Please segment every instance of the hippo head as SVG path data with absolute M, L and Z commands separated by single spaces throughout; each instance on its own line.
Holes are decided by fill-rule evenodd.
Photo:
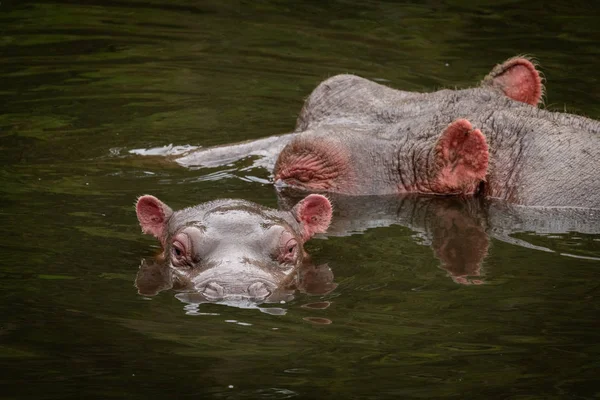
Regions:
M 224 199 L 212 201 L 178 211 L 174 211 L 154 196 L 146 195 L 139 198 L 136 205 L 137 216 L 144 233 L 151 234 L 160 240 L 163 250 L 162 257 L 172 271 L 172 278 L 177 287 L 192 290 L 211 302 L 246 301 L 263 302 L 283 288 L 292 284 L 296 278 L 296 273 L 307 257 L 303 248 L 303 243 L 316 233 L 324 233 L 330 224 L 332 209 L 329 200 L 322 195 L 308 195 L 289 211 L 280 211 L 268 208 L 243 200 Z

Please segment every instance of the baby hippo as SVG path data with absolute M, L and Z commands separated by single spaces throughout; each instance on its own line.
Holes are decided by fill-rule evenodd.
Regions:
M 300 201 L 289 211 L 279 211 L 244 200 L 222 199 L 175 211 L 154 196 L 146 195 L 139 198 L 136 205 L 137 216 L 143 232 L 155 236 L 162 244 L 163 252 L 161 256 L 170 269 L 174 288 L 193 290 L 202 295 L 207 301 L 214 302 L 240 301 L 263 302 L 277 293 L 297 284 L 299 270 L 308 257 L 302 245 L 315 234 L 326 232 L 331 220 L 332 208 L 328 199 L 322 195 L 312 194 Z

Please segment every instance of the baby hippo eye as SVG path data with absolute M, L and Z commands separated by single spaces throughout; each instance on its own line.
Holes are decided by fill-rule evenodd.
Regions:
M 179 246 L 181 245 L 178 243 L 174 243 L 172 253 L 173 251 L 173 256 L 177 259 L 178 259 L 182 258 L 184 253 L 182 249 Z
M 294 253 L 297 247 L 297 243 L 293 240 L 292 241 L 294 242 L 290 243 L 288 241 L 287 249 L 287 253 L 290 254 Z
M 172 263 L 176 266 L 182 266 L 188 262 L 189 258 L 189 253 L 191 245 L 189 237 L 185 233 L 180 233 L 174 237 L 171 246 L 171 259 Z
M 290 238 L 285 244 L 282 249 L 282 253 L 280 257 L 280 262 L 285 263 L 292 263 L 296 260 L 298 253 L 298 244 L 295 238 Z

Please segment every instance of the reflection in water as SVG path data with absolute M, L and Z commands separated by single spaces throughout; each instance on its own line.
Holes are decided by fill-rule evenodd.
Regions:
M 327 301 L 320 301 L 322 302 L 317 302 L 309 303 L 302 305 L 303 308 L 314 309 L 324 309 L 328 308 L 331 304 L 331 302 Z
M 431 243 L 435 256 L 442 262 L 441 267 L 448 271 L 449 276 L 457 283 L 464 284 L 481 284 L 481 264 L 487 255 L 489 246 L 489 239 L 485 231 L 485 221 L 481 216 L 478 209 L 465 199 L 451 200 L 455 199 L 444 199 L 445 201 L 435 204 L 431 210 L 434 214 L 430 224 L 427 228 L 431 237 Z M 480 204 L 475 199 L 473 204 Z
M 239 298 L 231 297 L 217 301 L 210 300 L 201 293 L 190 289 L 188 283 L 177 280 L 177 274 L 167 261 L 158 258 L 150 260 L 142 259 L 135 281 L 135 285 L 140 295 L 152 297 L 165 290 L 172 289 L 180 292 L 174 296 L 185 304 L 184 309 L 187 315 L 216 315 L 212 313 L 203 313 L 200 308 L 202 304 L 217 304 L 246 309 L 257 309 L 264 313 L 274 315 L 283 315 L 287 312 L 285 308 L 265 306 L 269 304 L 284 304 L 294 299 L 294 293 L 297 291 L 311 295 L 324 295 L 334 290 L 336 285 L 332 271 L 327 264 L 316 266 L 309 262 L 303 264 L 295 274 L 294 278 L 274 292 L 268 297 L 260 301 L 240 296 Z M 314 304 L 327 304 L 319 308 L 327 308 L 328 301 Z
M 495 223 L 485 225 L 490 245 L 481 271 L 489 285 L 465 287 L 444 278 L 430 248 L 414 244 L 433 240 L 414 223 L 417 240 L 403 227 L 377 228 L 391 224 L 411 225 L 397 214 L 397 199 L 390 212 L 352 221 L 336 217 L 337 231 L 366 234 L 312 241 L 308 250 L 332 267 L 340 287 L 325 298 L 336 301 L 326 310 L 306 309 L 299 305 L 322 299 L 303 296 L 285 306 L 288 315 L 280 317 L 232 307 L 184 305 L 220 315 L 195 318 L 185 315 L 171 288 L 147 302 L 131 288 L 139 257 L 151 243 L 139 234 L 130 209 L 135 197 L 150 192 L 182 206 L 231 195 L 274 207 L 273 187 L 223 176 L 243 176 L 253 160 L 242 160 L 215 181 L 217 169 L 188 170 L 152 157 L 122 157 L 128 149 L 187 144 L 207 147 L 291 131 L 304 97 L 324 78 L 348 71 L 369 78 L 388 78 L 390 86 L 416 91 L 472 86 L 475 76 L 483 77 L 494 63 L 520 51 L 537 56 L 548 76 L 547 107 L 599 118 L 598 63 L 599 48 L 598 2 L 503 2 L 493 1 L 369 2 L 352 0 L 303 2 L 301 7 L 282 1 L 1 0 L 0 7 L 0 104 L 1 205 L 0 358 L 2 397 L 19 399 L 150 398 L 244 399 L 273 398 L 457 399 L 594 398 L 598 393 L 598 262 L 556 255 L 563 253 L 598 258 L 600 235 L 554 234 L 553 216 L 544 215 L 549 228 L 529 230 L 515 214 L 513 230 L 498 229 Z M 335 322 L 324 327 L 301 320 L 306 316 L 325 317 Z M 384 283 L 388 286 L 367 292 L 352 290 Z M 267 179 L 266 171 L 255 169 L 250 174 Z M 416 252 L 405 261 L 399 249 Z M 393 275 L 383 268 L 396 265 Z
M 534 249 L 540 247 L 514 236 L 521 232 L 535 232 L 541 234 L 559 234 L 575 230 L 586 233 L 600 233 L 600 213 L 593 210 L 571 209 L 547 209 L 512 206 L 505 203 L 470 197 L 416 196 L 347 196 L 330 194 L 329 198 L 334 205 L 334 217 L 327 233 L 328 236 L 347 236 L 373 228 L 397 224 L 405 226 L 416 232 L 416 236 L 422 243 L 430 245 L 442 268 L 455 283 L 467 285 L 472 284 L 479 285 L 484 283 L 483 263 L 488 254 L 491 238 Z M 294 299 L 295 291 L 320 295 L 329 293 L 335 289 L 332 270 L 325 264 L 318 266 L 305 262 L 291 281 L 261 301 L 241 297 L 215 301 L 207 298 L 201 293 L 190 289 L 189 285 L 180 282 L 168 262 L 157 260 L 147 261 L 143 259 L 135 283 L 139 293 L 145 296 L 153 296 L 164 290 L 173 289 L 180 292 L 174 297 L 186 304 L 184 308 L 187 315 L 214 315 L 202 311 L 201 306 L 208 303 L 248 309 L 257 309 L 270 315 L 285 315 L 286 309 L 282 307 L 270 307 L 266 304 L 284 304 Z M 306 194 L 289 190 L 279 191 L 279 204 L 281 209 L 288 210 Z M 328 301 L 303 304 L 306 309 L 326 309 L 331 305 Z M 304 317 L 306 321 L 321 324 L 330 324 L 331 320 L 318 317 Z M 362 291 L 382 289 L 381 283 L 375 283 Z M 554 251 L 543 246 L 545 251 Z
M 318 317 L 304 317 L 303 320 L 304 320 L 311 323 L 321 325 L 328 325 L 332 324 L 332 321 L 330 319 Z
M 540 239 L 539 235 L 564 234 L 573 231 L 591 234 L 600 233 L 600 211 L 587 209 L 547 208 L 516 206 L 502 202 L 471 197 L 410 195 L 404 196 L 350 196 L 327 194 L 334 207 L 334 217 L 327 232 L 327 236 L 345 236 L 363 232 L 370 228 L 383 227 L 395 224 L 405 226 L 414 231 L 424 244 L 428 244 L 432 247 L 434 254 L 453 281 L 460 284 L 480 284 L 484 283 L 482 265 L 488 253 L 491 238 L 533 249 L 538 249 L 550 252 L 554 250 L 531 243 L 515 236 L 524 233 L 535 233 L 532 239 Z M 305 193 L 286 189 L 278 192 L 280 209 L 288 209 Z M 598 258 L 582 256 L 588 259 Z
M 257 309 L 264 313 L 274 315 L 286 315 L 286 309 L 277 307 L 261 307 L 260 305 L 267 303 L 275 303 L 277 302 L 268 298 L 265 302 L 257 302 L 247 298 L 233 299 L 228 299 L 214 302 L 206 299 L 201 293 L 193 292 L 176 293 L 175 297 L 182 302 L 185 303 L 184 309 L 187 315 L 219 315 L 214 313 L 205 313 L 200 311 L 200 306 L 203 304 L 208 303 L 224 305 L 244 309 Z M 285 304 L 286 300 L 280 300 L 279 303 Z M 290 292 L 290 301 L 293 297 Z

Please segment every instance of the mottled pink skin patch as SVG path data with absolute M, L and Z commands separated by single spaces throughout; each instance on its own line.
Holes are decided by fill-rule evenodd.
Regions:
M 164 246 L 164 242 L 166 234 L 165 230 L 167 221 L 172 213 L 171 209 L 155 197 L 150 195 L 144 195 L 139 198 L 136 204 L 136 213 L 141 226 L 144 233 L 152 235 L 159 239 Z
M 280 180 L 292 186 L 317 191 L 340 191 L 342 187 L 348 187 L 352 181 L 350 174 L 349 155 L 347 149 L 335 143 L 320 139 L 313 138 L 295 140 L 283 149 L 278 158 L 274 171 L 274 181 Z
M 435 148 L 435 166 L 434 179 L 431 185 L 432 192 L 443 194 L 451 194 L 455 193 L 468 194 L 474 193 L 480 181 L 485 180 L 489 159 L 489 151 L 485 137 L 479 129 L 474 129 L 469 121 L 465 119 L 460 119 L 451 123 L 443 133 Z
M 491 85 L 500 89 L 509 97 L 515 100 L 535 106 L 540 102 L 543 91 L 542 79 L 532 62 L 524 58 L 513 58 L 508 60 L 504 63 L 494 68 L 486 80 L 491 81 Z
M 324 196 L 316 194 L 311 194 L 302 200 L 294 207 L 292 211 L 297 221 L 301 224 L 302 228 L 303 240 L 305 241 L 312 237 L 315 233 L 325 233 L 330 224 L 332 216 L 332 206 L 328 199 Z

